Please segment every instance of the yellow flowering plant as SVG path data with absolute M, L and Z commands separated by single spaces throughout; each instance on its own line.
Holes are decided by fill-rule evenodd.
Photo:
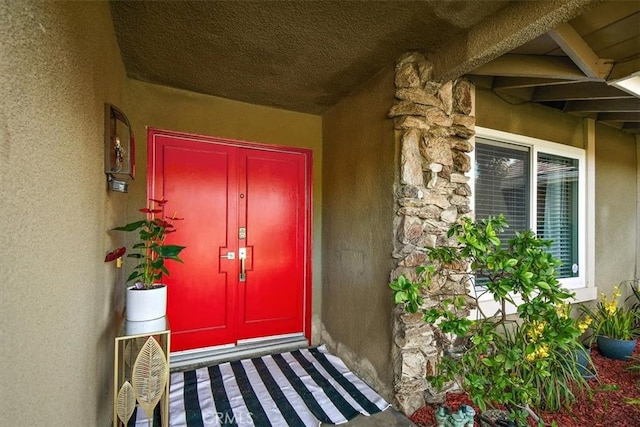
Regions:
M 611 296 L 602 293 L 594 309 L 583 305 L 581 309 L 584 315 L 582 321 L 592 320 L 587 326 L 591 326 L 593 333 L 593 337 L 600 335 L 613 339 L 628 340 L 636 338 L 639 332 L 637 325 L 638 319 L 638 315 L 636 311 L 625 307 L 619 304 L 619 299 L 621 294 L 618 286 L 615 286 Z
M 512 410 L 511 417 L 520 425 L 526 425 L 526 418 L 536 409 L 555 411 L 574 402 L 576 391 L 591 391 L 579 370 L 576 355 L 579 349 L 585 351 L 579 338 L 584 330 L 575 319 L 569 316 L 571 293 L 561 287 L 554 270 L 561 263 L 549 251 L 551 242 L 540 238 L 530 231 L 517 232 L 506 244 L 497 237 L 507 225 L 504 215 L 475 221 L 465 217 L 450 229 L 447 236 L 456 239 L 457 245 L 432 248 L 427 251 L 428 261 L 416 271 L 417 281 L 401 275 L 389 284 L 395 301 L 410 313 L 421 312 L 424 322 L 436 326 L 442 335 L 451 334 L 460 342 L 455 352 L 444 352 L 438 363 L 436 372 L 426 378 L 439 391 L 455 382 L 468 393 L 472 401 L 483 411 L 490 407 L 506 406 Z M 450 280 L 461 275 L 471 289 L 477 289 L 470 281 L 481 279 L 485 290 L 474 295 L 432 286 L 433 282 Z M 478 300 L 485 292 L 490 292 L 501 308 L 493 315 L 483 312 Z M 481 315 L 471 321 L 463 306 L 468 299 Z M 517 319 L 508 317 L 507 304 L 514 304 L 515 295 L 522 301 L 517 306 Z M 423 296 L 426 292 L 441 302 L 435 306 L 425 306 Z
M 524 320 L 513 335 L 513 344 L 517 345 L 518 341 L 522 342 L 524 361 L 518 369 L 518 374 L 526 384 L 531 385 L 539 392 L 531 396 L 531 406 L 549 411 L 556 411 L 563 407 L 569 407 L 576 397 L 575 393 L 584 391 L 591 397 L 591 391 L 582 374 L 595 372 L 588 353 L 583 346 L 580 338 L 591 322 L 586 318 L 578 320 L 571 316 L 571 304 L 566 302 L 546 306 L 547 310 L 542 310 L 536 320 Z

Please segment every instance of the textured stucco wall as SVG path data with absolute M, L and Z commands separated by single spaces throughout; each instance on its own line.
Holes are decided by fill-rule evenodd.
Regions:
M 543 107 L 537 104 L 527 103 L 517 105 L 509 104 L 490 91 L 476 86 L 476 125 L 484 127 L 569 145 L 577 147 L 583 147 L 583 126 L 582 119 L 576 116 L 563 113 L 559 110 Z
M 345 359 L 346 363 L 391 401 L 393 371 L 391 361 L 391 315 L 393 304 L 388 286 L 389 274 L 393 267 L 391 256 L 393 233 L 393 188 L 396 159 L 393 124 L 387 117 L 394 95 L 394 70 L 388 70 L 373 78 L 365 87 L 344 99 L 323 115 L 324 155 L 323 174 L 324 179 L 323 214 L 324 221 L 323 236 L 323 297 L 322 320 L 326 329 L 323 336 L 332 350 Z
M 103 2 L 78 2 L 2 1 L 0 5 L 0 202 L 0 267 L 2 274 L 0 293 L 0 358 L 2 365 L 0 388 L 0 426 L 106 426 L 111 418 L 113 339 L 117 322 L 115 308 L 123 306 L 114 286 L 116 275 L 113 266 L 102 263 L 106 251 L 114 244 L 106 230 L 125 216 L 122 200 L 108 193 L 103 168 L 103 102 L 119 103 L 125 75 L 113 31 L 108 5 Z
M 128 210 L 132 219 L 138 215 L 137 209 L 146 203 L 147 140 L 146 127 L 148 127 L 269 144 L 307 148 L 313 150 L 313 303 L 314 325 L 318 324 L 320 309 L 322 303 L 321 286 L 321 267 L 320 259 L 322 243 L 321 231 L 322 227 L 322 120 L 320 116 L 294 112 L 254 105 L 128 79 L 125 94 L 125 112 L 132 123 L 136 137 L 136 151 L 137 179 L 131 184 L 128 202 Z M 312 327 L 314 336 L 313 341 L 317 343 L 319 331 L 317 327 Z
M 635 139 L 632 135 L 602 124 L 596 124 L 595 142 L 596 150 L 595 175 L 595 282 L 599 292 L 611 292 L 613 287 L 622 281 L 634 278 L 635 268 L 639 256 L 636 250 L 636 229 L 639 219 L 636 212 L 637 194 L 637 178 L 638 170 Z M 510 105 L 487 90 L 476 89 L 476 125 L 499 130 L 579 147 L 583 146 L 584 137 L 583 122 L 581 118 L 535 104 Z
M 596 215 L 595 219 L 596 233 L 596 284 L 606 292 L 610 292 L 613 286 L 623 281 L 634 278 L 635 269 L 639 267 L 640 254 L 637 254 L 636 225 L 639 220 L 636 210 L 638 169 L 635 139 L 633 135 L 624 133 L 605 125 L 597 125 L 596 130 L 596 196 L 595 203 Z

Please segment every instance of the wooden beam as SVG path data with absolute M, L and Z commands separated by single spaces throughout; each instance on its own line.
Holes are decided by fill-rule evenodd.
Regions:
M 616 113 L 602 113 L 598 115 L 598 121 L 621 122 L 640 122 L 640 112 L 620 112 Z
M 567 112 L 567 114 L 585 119 L 587 118 L 590 119 L 597 120 L 598 115 L 597 112 Z M 557 109 L 562 111 L 561 107 L 557 107 Z
M 506 101 L 515 104 L 523 103 L 523 101 L 531 101 L 535 88 L 531 87 L 526 88 L 506 89 L 492 89 L 497 93 Z
M 611 7 L 611 2 L 603 2 L 594 7 L 590 13 L 581 15 L 572 20 L 572 26 L 581 34 L 591 34 L 598 30 L 611 24 L 622 20 L 632 15 L 638 11 L 638 5 L 636 1 L 616 1 L 615 7 Z
M 640 132 L 640 123 L 625 123 L 622 128 L 623 130 L 635 132 L 637 133 Z
M 491 89 L 493 86 L 494 77 L 490 76 L 466 75 L 467 79 L 471 82 L 477 87 L 489 89 Z
M 565 105 L 564 111 L 569 112 L 636 112 L 640 111 L 640 99 L 636 98 L 629 98 L 627 99 L 605 100 L 571 101 L 568 101 Z
M 578 80 L 584 80 L 585 76 L 569 58 L 563 57 L 542 56 L 536 55 L 524 55 L 506 54 L 488 63 L 473 70 L 471 74 L 500 76 L 507 77 L 521 77 L 551 79 Z
M 471 73 L 475 69 L 547 32 L 561 23 L 567 22 L 600 3 L 603 0 L 550 0 L 548 1 L 510 1 L 504 7 L 487 19 L 483 20 L 467 31 L 451 38 L 449 42 L 440 46 L 436 51 L 430 52 L 427 56 L 434 66 L 434 78 L 438 81 L 446 81 L 455 79 L 462 75 Z
M 612 70 L 608 79 L 609 81 L 613 80 L 617 80 L 628 76 L 636 72 L 640 71 L 640 58 L 636 58 L 631 60 L 615 64 Z
M 612 99 L 627 98 L 633 98 L 633 96 L 625 92 L 614 87 L 601 82 L 582 82 L 579 83 L 540 87 L 535 90 L 532 100 L 538 102 L 568 100 Z
M 530 87 L 535 87 L 551 85 L 570 84 L 576 83 L 574 80 L 548 79 L 541 78 L 509 77 L 496 77 L 493 81 L 492 89 L 514 89 Z
M 613 65 L 612 60 L 604 60 L 599 57 L 569 23 L 562 23 L 554 29 L 548 32 L 549 35 L 560 47 L 587 77 L 605 79 L 611 71 Z

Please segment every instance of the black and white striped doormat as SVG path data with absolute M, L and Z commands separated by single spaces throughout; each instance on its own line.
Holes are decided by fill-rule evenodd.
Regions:
M 341 359 L 328 353 L 325 346 L 317 348 L 298 350 L 291 352 L 232 362 L 185 372 L 171 373 L 169 409 L 171 427 L 245 426 L 266 427 L 272 426 L 315 427 L 321 423 L 342 424 L 359 414 L 369 415 L 387 409 L 390 405 L 380 396 L 345 366 Z M 135 426 L 148 426 L 143 411 L 137 410 Z

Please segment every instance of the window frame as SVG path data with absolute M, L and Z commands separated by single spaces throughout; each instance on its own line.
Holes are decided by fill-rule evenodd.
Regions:
M 526 147 L 530 150 L 529 179 L 530 190 L 529 199 L 529 209 L 530 227 L 535 233 L 537 229 L 537 196 L 538 172 L 537 167 L 538 153 L 544 153 L 578 160 L 578 263 L 579 269 L 577 277 L 559 279 L 561 286 L 575 293 L 574 302 L 588 301 L 597 298 L 597 289 L 592 279 L 594 275 L 594 221 L 589 220 L 589 213 L 593 214 L 595 187 L 593 177 L 594 173 L 593 160 L 594 147 L 581 148 L 530 137 L 477 126 L 474 140 L 474 149 L 470 154 L 473 167 L 467 175 L 470 179 L 469 183 L 472 194 L 470 198 L 472 213 L 475 218 L 475 147 L 476 143 L 475 138 L 480 138 L 506 144 Z M 479 296 L 479 302 L 484 313 L 490 316 L 500 308 L 489 292 L 485 292 Z M 476 295 L 480 293 L 473 283 L 469 283 L 469 290 L 472 295 Z M 507 308 L 508 313 L 516 313 L 516 306 L 510 305 Z M 523 301 L 516 295 L 513 298 L 516 305 Z M 472 316 L 478 315 L 473 309 Z

